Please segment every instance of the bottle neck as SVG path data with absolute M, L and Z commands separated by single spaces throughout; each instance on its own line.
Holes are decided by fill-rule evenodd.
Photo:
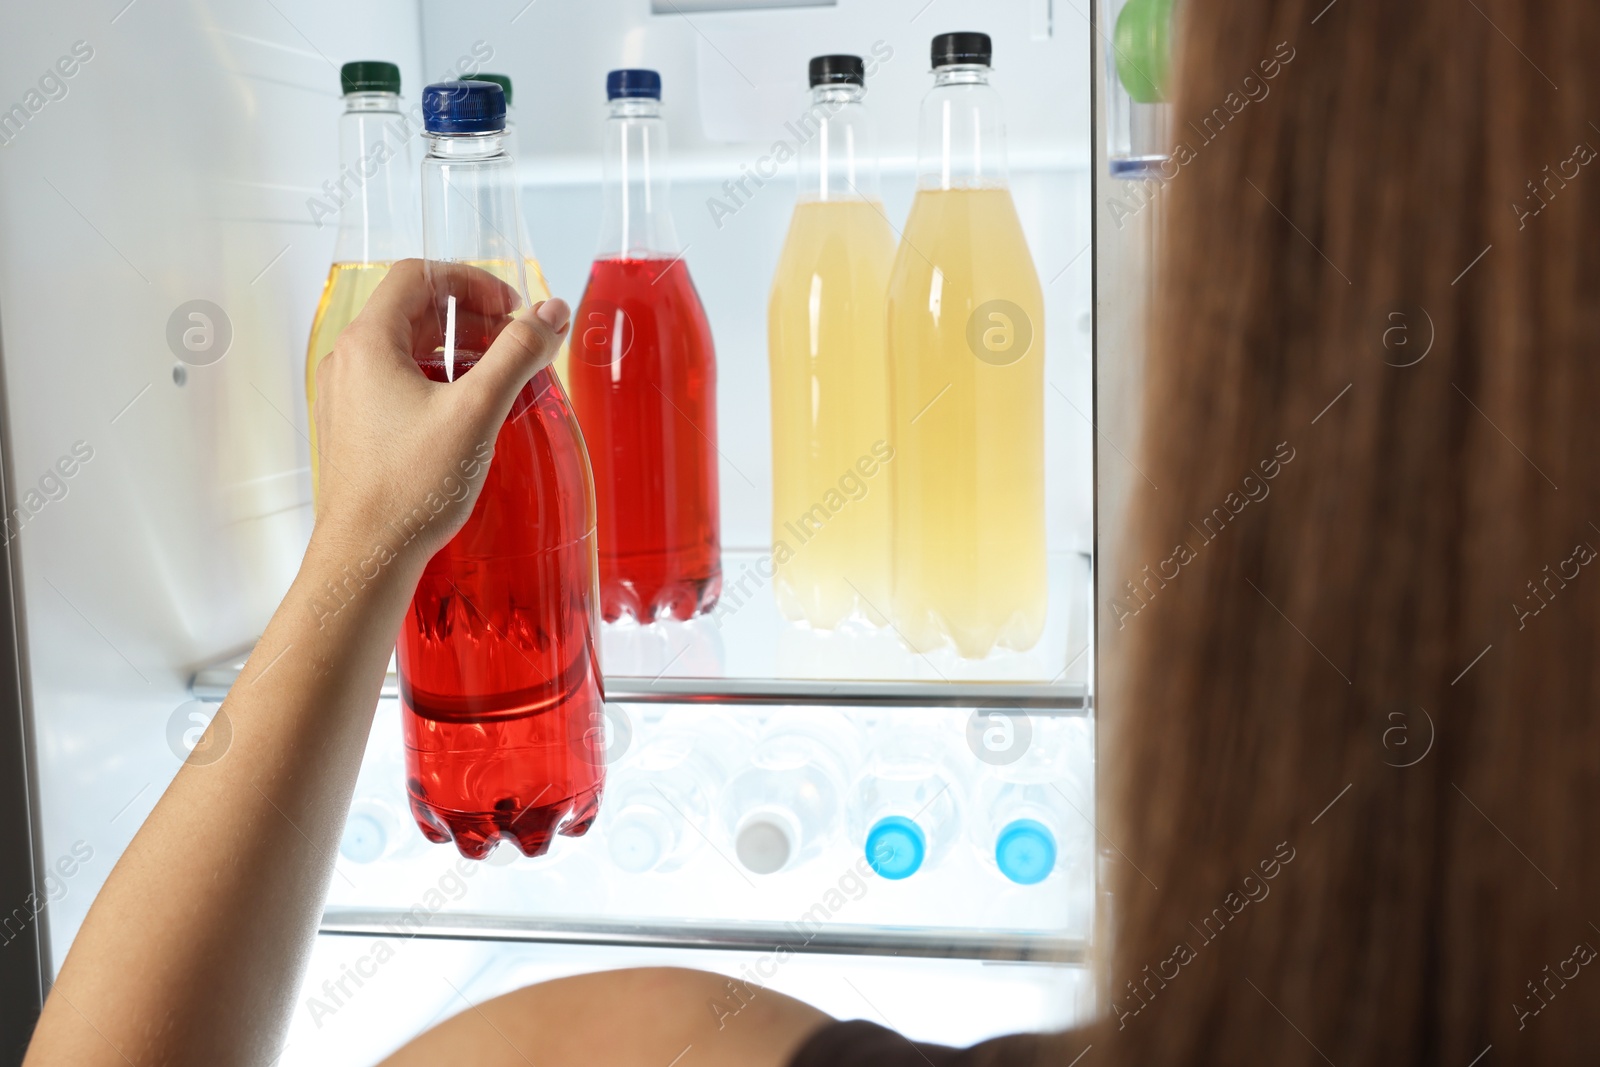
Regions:
M 504 131 L 474 134 L 425 134 L 426 151 L 421 168 L 422 186 L 423 255 L 430 265 L 441 261 L 470 264 L 492 273 L 517 290 L 524 304 L 528 300 L 518 212 L 514 162 L 506 150 Z M 440 290 L 435 293 L 441 325 L 449 321 L 448 294 Z M 481 340 L 461 336 L 456 346 L 469 351 L 483 351 Z
M 604 156 L 603 212 L 598 254 L 599 258 L 645 258 L 676 255 L 680 251 L 670 208 L 670 185 L 667 175 L 667 136 L 659 101 L 640 98 L 626 98 L 610 101 L 604 132 Z
M 340 165 L 337 175 L 323 183 L 321 201 L 335 205 L 340 217 L 334 257 L 336 262 L 390 262 L 415 254 L 412 193 L 413 157 L 411 150 L 412 128 L 401 112 L 398 93 L 360 92 L 344 96 L 345 110 L 340 120 Z
M 492 167 L 510 163 L 507 131 L 503 130 L 489 133 L 465 134 L 425 134 L 426 153 L 425 162 L 464 163 Z
M 875 128 L 864 105 L 865 89 L 852 85 L 823 85 L 811 89 L 811 105 L 797 125 L 803 139 L 800 153 L 798 194 L 801 201 L 879 200 L 878 165 Z
M 919 133 L 919 189 L 1003 188 L 1007 185 L 1003 107 L 999 95 L 989 84 L 990 68 L 979 63 L 947 66 L 936 70 L 934 86 L 922 103 Z

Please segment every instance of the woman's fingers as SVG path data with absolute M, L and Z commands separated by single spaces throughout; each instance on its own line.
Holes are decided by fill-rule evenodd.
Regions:
M 419 336 L 439 336 L 445 324 L 450 296 L 455 298 L 458 320 L 466 316 L 497 319 L 513 313 L 522 303 L 516 289 L 485 270 L 467 264 L 409 259 L 395 263 L 355 320 L 364 327 L 381 330 L 391 349 L 407 353 L 414 351 L 413 339 Z
M 486 352 L 511 319 L 509 315 L 487 315 L 468 310 L 458 309 L 455 324 L 455 351 L 477 355 Z M 444 345 L 443 327 L 425 323 L 413 334 L 411 351 L 414 358 L 425 359 L 438 352 Z
M 508 411 L 517 393 L 536 373 L 554 360 L 569 325 L 570 309 L 564 300 L 550 299 L 515 317 L 505 325 L 471 374 L 462 383 L 472 383 L 480 393 L 490 395 L 503 413 Z

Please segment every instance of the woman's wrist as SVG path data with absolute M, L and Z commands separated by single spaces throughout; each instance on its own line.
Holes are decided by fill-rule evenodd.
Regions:
M 428 557 L 393 532 L 340 530 L 319 525 L 305 554 L 292 595 L 304 598 L 307 611 L 320 630 L 350 610 L 362 617 L 373 611 L 402 611 L 415 591 Z

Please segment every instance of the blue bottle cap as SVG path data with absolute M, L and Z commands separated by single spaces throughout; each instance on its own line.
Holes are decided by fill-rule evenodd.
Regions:
M 1038 821 L 1024 818 L 1012 821 L 1001 830 L 996 843 L 996 859 L 1001 872 L 1013 882 L 1024 885 L 1032 885 L 1044 880 L 1055 867 L 1057 847 L 1053 833 Z
M 340 853 L 354 863 L 371 863 L 381 858 L 387 848 L 387 834 L 380 822 L 369 814 L 357 813 L 349 818 L 340 841 Z
M 924 861 L 926 848 L 924 833 L 914 821 L 902 816 L 888 816 L 875 823 L 866 837 L 865 854 L 870 866 L 880 876 L 893 880 L 905 879 L 917 871 Z
M 661 77 L 657 71 L 646 69 L 620 69 L 609 72 L 607 76 L 607 99 L 612 100 L 620 98 L 636 98 L 661 99 Z
M 506 104 L 505 95 L 500 85 L 484 81 L 449 81 L 426 86 L 422 100 L 425 130 L 430 133 L 455 134 L 496 133 L 505 129 Z

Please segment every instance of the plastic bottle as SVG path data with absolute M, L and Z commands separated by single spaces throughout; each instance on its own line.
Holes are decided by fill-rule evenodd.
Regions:
M 792 868 L 820 853 L 842 827 L 846 785 L 861 757 L 860 728 L 844 714 L 823 709 L 778 714 L 766 727 L 748 765 L 731 780 L 723 794 L 725 818 L 739 864 L 755 874 L 770 874 Z
M 415 845 L 422 844 L 424 839 L 419 837 L 406 810 L 382 798 L 368 796 L 353 799 L 339 846 L 340 855 L 350 862 L 364 864 L 403 858 L 415 853 Z
M 611 769 L 606 814 L 600 824 L 612 861 L 622 870 L 632 873 L 675 871 L 700 848 L 715 816 L 714 803 L 724 784 L 749 752 L 754 738 L 740 721 L 727 715 L 713 715 L 700 722 L 667 725 L 625 758 L 622 766 Z
M 551 291 L 541 265 L 535 254 L 519 189 L 517 197 L 519 238 L 523 252 L 529 299 L 535 303 L 550 297 Z M 517 137 L 516 120 L 517 113 L 511 77 L 503 74 L 481 72 L 472 75 L 471 80 L 489 81 L 501 86 L 505 96 L 507 111 L 505 135 L 506 153 L 519 164 L 522 158 Z M 565 339 L 553 367 L 559 380 L 565 385 L 569 343 Z
M 997 645 L 1024 651 L 1042 635 L 1046 611 L 1044 436 L 1044 318 L 1042 293 L 1005 177 L 1003 117 L 999 97 L 988 84 L 991 47 L 987 34 L 959 33 L 939 35 L 932 44 L 935 84 L 921 106 L 919 184 L 888 287 L 888 322 L 893 442 L 893 617 L 896 629 L 920 653 L 951 644 L 962 657 L 983 658 Z
M 393 735 L 385 732 L 381 737 L 375 729 L 361 768 L 339 847 L 341 857 L 350 863 L 368 864 L 408 858 L 427 849 L 427 842 L 418 831 L 409 814 L 404 782 L 401 748 Z M 387 710 L 380 708 L 380 717 Z
M 686 619 L 711 608 L 720 594 L 721 577 L 714 350 L 709 324 L 681 255 L 670 213 L 660 75 L 649 70 L 617 70 L 607 77 L 609 108 L 604 137 L 604 213 L 599 253 L 574 320 L 568 382 L 594 467 L 598 507 L 602 610 L 607 621 L 628 617 L 647 623 L 664 618 Z
M 1077 782 L 1070 778 L 1044 783 L 1025 783 L 989 780 L 978 790 L 978 805 L 982 814 L 979 845 L 986 859 L 1009 880 L 1020 885 L 1034 885 L 1086 861 L 1092 850 L 1092 808 Z
M 413 191 L 414 162 L 411 152 L 411 126 L 401 115 L 399 67 L 381 60 L 344 63 L 340 75 L 345 110 L 340 120 L 340 167 L 337 175 L 323 184 L 321 203 L 331 200 L 338 208 L 338 228 L 333 259 L 313 320 L 306 356 L 306 389 L 309 417 L 313 501 L 320 485 L 315 411 L 317 365 L 331 350 L 340 332 L 354 319 L 395 261 L 416 254 Z
M 849 813 L 850 840 L 860 843 L 871 868 L 884 879 L 899 880 L 938 865 L 960 835 L 962 796 L 954 760 L 942 738 L 925 727 L 900 726 L 883 732 L 874 744 L 852 792 Z
M 881 470 L 891 458 L 884 302 L 896 240 L 879 198 L 875 134 L 864 104 L 864 64 L 860 57 L 830 54 L 810 60 L 811 107 L 802 124 L 811 136 L 800 148 L 798 200 L 775 275 L 767 310 L 772 407 L 774 592 L 779 608 L 788 618 L 830 629 L 856 612 L 882 626 L 889 603 L 889 475 Z
M 561 387 L 547 367 L 523 389 L 499 433 L 481 495 L 467 524 L 427 565 L 400 634 L 398 656 L 409 791 L 413 814 L 430 841 L 454 841 L 464 856 L 483 859 L 503 837 L 531 856 L 545 852 L 554 833 L 580 836 L 595 818 L 604 777 L 603 758 L 596 743 L 604 703 L 599 666 L 593 495 L 582 440 Z M 526 298 L 523 255 L 517 245 L 512 162 L 503 152 L 504 92 L 492 83 L 470 81 L 433 84 L 423 94 L 428 151 L 423 163 L 424 242 L 431 279 L 439 262 L 475 265 L 499 277 Z M 469 374 L 491 339 L 463 324 L 418 365 L 436 382 Z M 454 323 L 454 298 L 435 285 L 440 323 Z

